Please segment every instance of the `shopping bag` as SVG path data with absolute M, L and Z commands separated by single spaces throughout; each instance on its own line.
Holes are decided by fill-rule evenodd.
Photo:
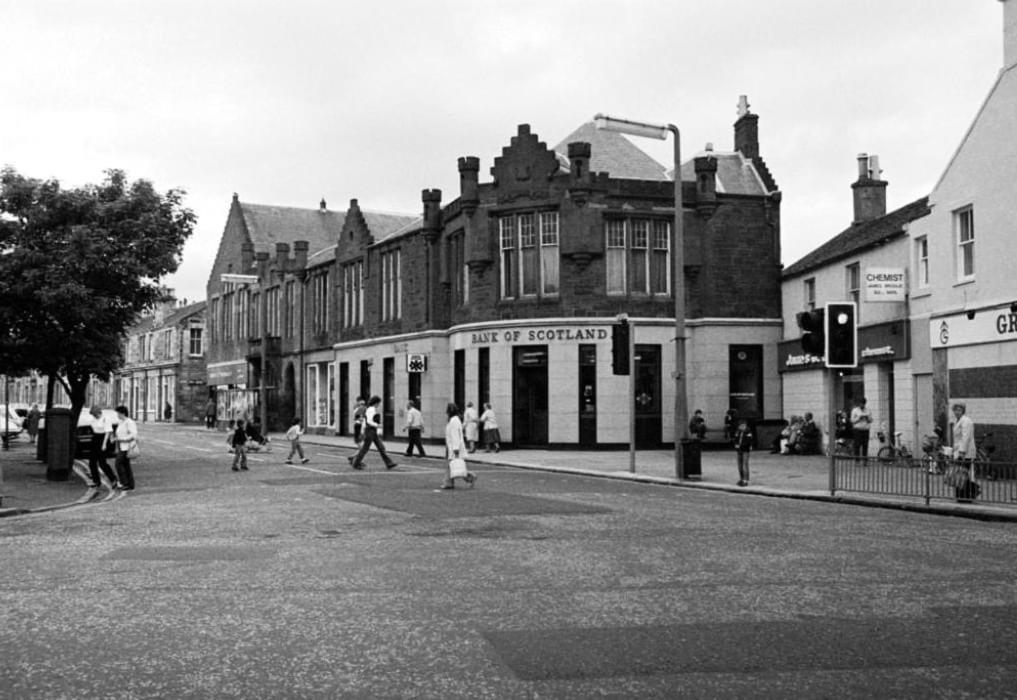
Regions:
M 453 457 L 449 462 L 450 478 L 464 478 L 468 475 L 468 471 L 466 463 L 464 459 L 459 457 Z
M 968 467 L 960 465 L 953 465 L 948 468 L 944 477 L 944 484 L 949 487 L 960 488 L 964 487 L 968 482 L 970 478 L 970 472 Z
M 127 450 L 126 454 L 129 459 L 135 459 L 139 458 L 141 454 L 139 446 L 137 440 L 131 442 Z

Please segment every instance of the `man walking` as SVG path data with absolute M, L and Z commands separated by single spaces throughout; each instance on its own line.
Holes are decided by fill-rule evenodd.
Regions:
M 356 455 L 348 458 L 353 469 L 358 470 L 363 469 L 363 459 L 372 444 L 374 444 L 384 462 L 387 469 L 393 469 L 397 465 L 388 455 L 385 447 L 378 434 L 382 417 L 379 408 L 382 399 L 375 395 L 370 397 L 364 417 L 364 430 L 360 447 Z
M 423 427 L 422 415 L 415 405 L 413 401 L 407 403 L 406 412 L 406 423 L 404 427 L 408 434 L 408 443 L 405 454 L 408 457 L 412 456 L 414 446 L 416 446 L 420 457 L 426 457 L 422 443 L 421 438 Z

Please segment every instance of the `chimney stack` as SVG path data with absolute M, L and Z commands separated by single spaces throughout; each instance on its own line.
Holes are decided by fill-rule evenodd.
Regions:
M 759 157 L 758 125 L 758 116 L 749 112 L 749 106 L 746 95 L 742 95 L 739 100 L 738 109 L 739 118 L 735 123 L 734 146 L 736 151 L 741 153 L 746 159 L 755 159 Z
M 858 155 L 858 180 L 851 185 L 853 191 L 854 207 L 854 225 L 882 217 L 886 214 L 886 188 L 888 183 L 881 178 L 878 156 L 863 153 Z

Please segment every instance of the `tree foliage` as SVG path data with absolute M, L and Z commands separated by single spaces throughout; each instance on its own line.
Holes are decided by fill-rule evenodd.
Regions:
M 0 172 L 0 372 L 15 373 L 33 369 L 66 382 L 74 414 L 82 407 L 90 375 L 107 376 L 122 364 L 122 339 L 136 318 L 170 296 L 160 280 L 177 269 L 183 246 L 194 227 L 195 214 L 183 206 L 183 190 L 173 189 L 162 195 L 146 180 L 129 181 L 123 170 L 107 170 L 102 184 L 63 190 L 58 181 L 27 178 L 9 167 Z

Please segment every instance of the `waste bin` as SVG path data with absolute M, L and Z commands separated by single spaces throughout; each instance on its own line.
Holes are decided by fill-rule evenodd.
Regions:
M 48 411 L 46 417 L 46 433 L 47 479 L 54 481 L 64 481 L 69 479 L 73 458 L 71 436 L 72 429 L 71 410 L 64 408 L 53 408 Z
M 678 479 L 701 479 L 702 474 L 701 463 L 701 442 L 698 440 L 685 438 L 680 440 L 680 447 L 681 451 L 683 472 L 676 475 Z
M 40 427 L 38 428 L 36 440 L 36 460 L 45 462 L 47 458 L 46 439 L 46 430 L 44 426 L 44 421 L 40 421 Z

